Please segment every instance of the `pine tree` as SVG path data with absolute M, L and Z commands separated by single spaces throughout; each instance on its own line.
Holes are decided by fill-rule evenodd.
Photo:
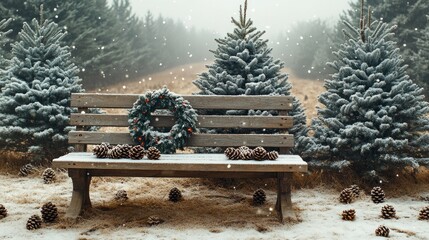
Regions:
M 198 94 L 207 95 L 290 95 L 291 84 L 288 81 L 288 75 L 279 71 L 284 67 L 284 63 L 279 60 L 274 60 L 271 55 L 272 49 L 267 47 L 268 40 L 263 40 L 262 37 L 265 31 L 258 31 L 253 25 L 253 21 L 246 16 L 247 6 L 247 0 L 245 0 L 244 11 L 240 5 L 240 17 L 239 21 L 233 18 L 232 21 L 236 27 L 232 33 L 228 33 L 226 38 L 220 39 L 215 39 L 218 44 L 217 49 L 213 51 L 215 59 L 213 64 L 207 66 L 208 71 L 200 74 L 198 79 L 193 83 L 201 90 Z M 294 128 L 290 131 L 297 139 L 307 133 L 305 125 L 305 116 L 303 108 L 296 98 L 293 103 L 293 109 L 289 114 L 294 117 Z M 262 112 L 252 110 L 248 112 L 244 111 L 227 111 L 227 114 L 247 114 L 251 115 L 260 114 L 270 114 L 267 112 Z
M 422 83 L 423 88 L 425 89 L 425 94 L 427 99 L 429 96 L 429 24 L 427 24 L 426 28 L 422 30 L 422 35 L 417 41 L 417 46 L 419 50 L 413 59 L 415 63 L 416 63 L 414 68 L 412 69 L 416 71 L 417 79 L 416 79 L 418 83 Z M 429 23 L 429 15 L 427 15 L 427 20 Z
M 5 51 L 5 47 L 9 42 L 10 40 L 7 35 L 11 33 L 11 30 L 7 30 L 8 26 L 12 20 L 13 19 L 4 19 L 0 20 L 0 71 L 5 69 L 7 64 L 8 55 L 6 49 Z M 1 82 L 0 84 L 0 90 L 1 88 Z
M 0 94 L 0 149 L 21 152 L 27 152 L 33 155 L 34 160 L 40 160 L 63 154 L 67 149 L 67 134 L 70 130 L 69 124 L 69 115 L 73 110 L 70 106 L 70 94 L 82 91 L 79 77 L 77 77 L 78 69 L 71 61 L 71 55 L 68 47 L 62 45 L 62 40 L 65 36 L 57 24 L 47 21 L 41 24 L 35 18 L 31 24 L 24 23 L 22 31 L 19 33 L 20 41 L 13 45 L 11 62 L 7 72 L 6 83 Z
M 305 155 L 319 159 L 313 164 L 336 168 L 350 166 L 359 173 L 378 172 L 408 165 L 417 167 L 421 164 L 428 165 L 428 161 L 420 159 L 422 153 L 427 153 L 428 149 L 429 136 L 423 132 L 429 130 L 429 120 L 426 116 L 429 112 L 429 105 L 422 94 L 423 89 L 412 82 L 406 72 L 406 67 L 395 42 L 391 41 L 396 26 L 390 27 L 386 23 L 378 22 L 371 24 L 365 22 L 362 11 L 361 16 L 360 27 L 356 28 L 348 22 L 343 22 L 351 31 L 343 31 L 349 40 L 345 42 L 335 54 L 338 59 L 328 64 L 336 70 L 331 79 L 325 81 L 325 87 L 327 91 L 320 95 L 319 102 L 326 107 L 318 110 L 318 118 L 313 120 L 312 125 L 314 136 L 312 140 L 316 143 Z

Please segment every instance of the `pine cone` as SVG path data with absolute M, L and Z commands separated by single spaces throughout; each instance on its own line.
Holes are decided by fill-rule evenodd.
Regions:
M 390 229 L 383 225 L 380 225 L 375 231 L 376 236 L 380 236 L 387 237 L 389 236 Z
M 45 184 L 49 184 L 54 182 L 56 177 L 55 171 L 51 168 L 46 168 L 48 169 L 45 169 L 42 175 L 43 176 L 43 180 Z
M 0 219 L 5 218 L 7 215 L 7 210 L 1 203 L 0 205 Z
M 45 204 L 42 206 L 41 212 L 42 214 L 42 220 L 43 218 L 44 222 L 54 222 L 58 217 L 58 212 L 57 207 L 51 202 L 49 202 Z
M 385 195 L 384 192 L 381 188 L 382 187 L 374 187 L 371 191 L 371 198 L 373 202 L 377 204 L 380 203 L 384 202 Z
M 97 158 L 104 158 L 108 157 L 108 152 L 111 147 L 108 143 L 102 143 L 102 144 L 95 146 L 93 150 L 93 154 L 96 155 Z
M 429 206 L 425 206 L 427 207 L 424 207 L 420 210 L 419 215 L 419 220 L 429 220 Z
M 128 200 L 127 192 L 124 190 L 120 190 L 116 192 L 114 199 L 117 201 L 122 202 L 126 202 L 124 201 Z
M 240 152 L 240 158 L 238 159 L 247 160 L 253 159 L 253 151 L 249 148 L 246 146 L 242 146 L 238 149 Z
M 159 150 L 155 147 L 149 147 L 147 151 L 147 155 L 148 159 L 153 160 L 158 160 L 160 158 L 161 154 Z
M 341 203 L 345 203 L 348 204 L 352 202 L 353 200 L 354 195 L 351 188 L 345 188 L 345 189 L 341 191 L 340 195 L 339 200 Z
M 164 222 L 164 220 L 157 216 L 149 216 L 148 219 L 147 223 L 151 226 L 160 224 Z
M 119 159 L 121 158 L 123 153 L 122 152 L 122 147 L 123 146 L 119 145 L 114 147 L 113 148 L 108 150 L 108 157 L 114 159 Z
M 388 219 L 395 218 L 396 216 L 396 211 L 393 206 L 389 205 L 386 205 L 382 207 L 381 212 L 382 216 L 384 219 Z
M 360 190 L 359 186 L 355 185 L 351 185 L 350 187 L 353 193 L 355 198 L 359 197 L 360 195 Z
M 256 205 L 261 205 L 265 203 L 266 199 L 266 194 L 264 190 L 262 189 L 258 189 L 254 192 L 253 197 L 253 204 Z
M 33 230 L 37 229 L 41 227 L 42 222 L 41 218 L 37 215 L 32 215 L 28 220 L 26 224 L 26 228 L 29 230 Z
M 224 154 L 225 152 L 225 155 L 229 158 L 227 159 L 233 160 L 237 160 L 241 158 L 241 153 L 239 149 L 231 148 L 233 147 L 229 147 L 225 150 Z
M 31 164 L 27 164 L 23 166 L 22 166 L 19 171 L 18 175 L 20 176 L 24 176 L 23 177 L 30 175 L 33 170 L 33 166 Z
M 257 160 L 262 160 L 266 159 L 266 154 L 267 154 L 266 150 L 262 147 L 258 147 L 253 150 L 254 159 Z
M 134 160 L 139 160 L 143 158 L 145 154 L 145 150 L 142 146 L 138 145 L 132 147 L 129 152 L 129 158 L 130 158 Z
M 266 155 L 266 158 L 269 160 L 275 160 L 277 159 L 279 155 L 277 151 L 270 151 L 272 152 L 268 152 Z
M 122 144 L 120 150 L 121 154 L 121 158 L 129 158 L 129 151 L 130 151 L 132 147 L 130 145 L 126 144 L 123 145 Z
M 351 221 L 354 220 L 356 215 L 355 216 L 356 212 L 354 209 L 350 209 L 348 210 L 344 210 L 342 213 L 342 219 L 345 220 Z
M 169 193 L 169 200 L 173 202 L 177 202 L 181 200 L 182 199 L 182 195 L 180 190 L 177 188 L 175 187 L 171 189 Z

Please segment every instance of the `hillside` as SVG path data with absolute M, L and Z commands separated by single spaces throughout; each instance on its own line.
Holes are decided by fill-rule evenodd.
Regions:
M 170 90 L 179 94 L 191 94 L 198 91 L 197 87 L 191 82 L 196 79 L 198 74 L 206 71 L 205 63 L 194 63 L 192 64 L 184 65 L 169 69 L 165 71 L 145 76 L 143 78 L 130 81 L 121 81 L 104 89 L 97 89 L 98 92 L 117 93 L 143 93 L 148 90 L 152 90 L 161 88 L 166 85 Z M 293 84 L 292 92 L 303 104 L 306 109 L 307 118 L 310 119 L 316 116 L 316 112 L 317 96 L 324 90 L 323 85 L 323 81 L 310 80 L 298 78 L 291 74 L 288 69 L 284 69 L 285 73 L 289 73 L 289 81 Z

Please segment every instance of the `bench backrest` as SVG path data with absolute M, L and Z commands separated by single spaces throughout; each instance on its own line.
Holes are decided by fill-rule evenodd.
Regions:
M 187 143 L 188 147 L 214 147 L 245 146 L 254 147 L 258 146 L 279 148 L 280 153 L 287 153 L 290 148 L 294 146 L 294 136 L 287 133 L 287 129 L 293 127 L 293 118 L 286 115 L 292 108 L 293 97 L 287 96 L 208 96 L 192 95 L 182 97 L 190 102 L 191 106 L 197 110 L 211 110 L 215 109 L 238 110 L 248 110 L 252 109 L 265 110 L 275 110 L 279 111 L 279 116 L 236 116 L 198 115 L 198 128 L 204 128 L 213 129 L 217 128 L 228 129 L 242 129 L 246 128 L 257 129 L 283 129 L 285 133 L 279 134 L 202 134 L 194 133 Z M 70 124 L 77 126 L 76 131 L 69 132 L 69 142 L 78 146 L 77 151 L 86 151 L 86 145 L 93 145 L 108 142 L 112 144 L 134 144 L 130 134 L 125 127 L 128 127 L 128 118 L 127 113 L 119 114 L 87 114 L 88 108 L 131 109 L 134 103 L 138 98 L 139 94 L 113 94 L 80 93 L 71 95 L 71 107 L 78 107 L 78 113 L 71 114 Z M 151 120 L 151 124 L 156 127 L 171 127 L 176 122 L 173 116 L 163 115 Z M 84 131 L 84 126 L 124 127 L 124 132 L 96 132 Z

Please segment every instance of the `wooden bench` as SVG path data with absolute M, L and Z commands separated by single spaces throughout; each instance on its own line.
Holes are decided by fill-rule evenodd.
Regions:
M 92 145 L 108 142 L 112 144 L 133 144 L 132 139 L 126 128 L 128 124 L 127 114 L 86 114 L 88 108 L 103 108 L 130 109 L 139 96 L 135 94 L 108 94 L 80 93 L 72 95 L 71 106 L 78 108 L 78 113 L 71 115 L 70 124 L 76 126 L 76 131 L 69 132 L 69 143 L 76 144 L 76 152 L 71 153 L 53 160 L 54 167 L 67 169 L 73 183 L 73 191 L 70 205 L 66 213 L 67 217 L 76 218 L 85 209 L 91 207 L 89 188 L 92 177 L 106 176 L 135 177 L 186 177 L 209 178 L 277 178 L 277 194 L 276 211 L 281 222 L 290 217 L 295 218 L 292 210 L 291 193 L 292 172 L 307 172 L 307 164 L 298 155 L 288 155 L 289 149 L 295 145 L 293 135 L 287 133 L 287 129 L 293 126 L 293 120 L 286 112 L 292 108 L 292 98 L 287 96 L 183 96 L 196 110 L 219 109 L 232 109 L 243 110 L 248 109 L 275 110 L 279 111 L 279 116 L 230 116 L 198 115 L 198 128 L 221 128 L 282 129 L 285 133 L 279 134 L 206 134 L 194 133 L 187 143 L 188 147 L 237 147 L 245 145 L 251 147 L 261 146 L 278 148 L 280 155 L 276 161 L 228 160 L 224 154 L 163 154 L 160 160 L 98 159 L 87 151 L 87 145 Z M 105 126 L 124 127 L 124 132 L 96 132 L 84 131 L 84 126 Z M 174 117 L 162 115 L 151 120 L 152 125 L 158 127 L 171 127 L 175 121 Z

